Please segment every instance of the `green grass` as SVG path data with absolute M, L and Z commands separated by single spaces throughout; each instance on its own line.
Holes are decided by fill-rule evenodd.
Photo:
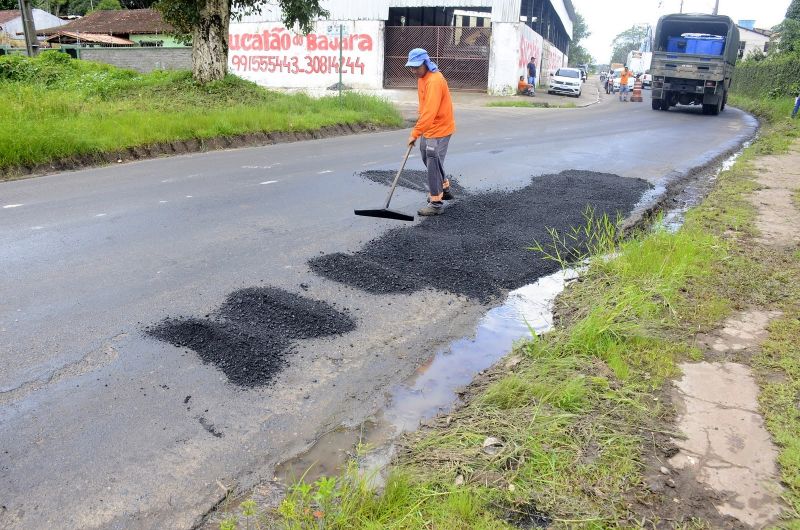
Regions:
M 495 101 L 487 103 L 486 107 L 508 107 L 531 108 L 577 108 L 576 104 L 571 102 L 562 104 L 556 104 L 545 102 L 527 101 L 509 100 L 507 101 Z
M 393 529 L 490 529 L 518 528 L 510 522 L 539 513 L 547 514 L 554 528 L 631 528 L 657 524 L 632 509 L 638 499 L 646 503 L 650 495 L 643 483 L 643 454 L 652 442 L 651 433 L 673 430 L 672 407 L 662 405 L 660 393 L 677 374 L 677 361 L 703 359 L 703 353 L 693 346 L 695 334 L 716 328 L 734 311 L 752 307 L 781 310 L 783 316 L 773 321 L 761 352 L 751 361 L 762 389 L 760 405 L 768 427 L 780 449 L 779 461 L 788 509 L 781 527 L 796 528 L 800 523 L 800 267 L 800 247 L 783 252 L 765 249 L 756 242 L 756 210 L 747 198 L 756 190 L 754 163 L 760 155 L 784 153 L 797 133 L 781 115 L 784 108 L 761 105 L 778 120 L 766 123 L 759 137 L 730 170 L 722 172 L 713 191 L 702 204 L 689 212 L 682 228 L 674 234 L 656 228 L 619 242 L 614 223 L 587 215 L 587 224 L 567 233 L 551 232 L 549 241 L 534 245 L 540 257 L 566 263 L 586 256 L 565 251 L 574 241 L 587 241 L 588 252 L 605 259 L 594 259 L 580 281 L 563 293 L 558 302 L 560 321 L 555 331 L 517 346 L 514 353 L 522 359 L 511 371 L 501 366 L 491 370 L 470 388 L 470 400 L 447 420 L 404 437 L 385 489 L 376 495 L 352 463 L 340 476 L 294 485 L 276 513 L 262 513 L 264 528 Z M 672 523 L 674 528 L 709 528 L 709 522 L 693 517 Z M 487 454 L 482 446 L 488 436 L 502 442 L 499 453 Z
M 92 155 L 124 148 L 178 140 L 203 139 L 259 132 L 304 132 L 339 124 L 369 123 L 384 126 L 399 126 L 402 118 L 389 103 L 374 97 L 348 93 L 340 100 L 335 96 L 316 99 L 303 94 L 290 95 L 269 91 L 234 76 L 203 86 L 195 84 L 188 72 L 157 72 L 142 74 L 102 64 L 73 60 L 63 53 L 51 52 L 32 60 L 20 55 L 0 58 L 0 168 L 0 172 L 14 168 L 30 167 L 56 160 L 83 155 Z

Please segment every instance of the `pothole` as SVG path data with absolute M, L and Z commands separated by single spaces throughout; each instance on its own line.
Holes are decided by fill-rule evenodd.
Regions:
M 558 269 L 558 263 L 543 259 L 530 250 L 535 241 L 551 241 L 550 228 L 565 234 L 586 224 L 585 211 L 590 206 L 596 217 L 608 216 L 612 221 L 627 215 L 650 185 L 644 181 L 595 172 L 571 170 L 534 178 L 528 186 L 515 190 L 499 190 L 466 196 L 447 205 L 445 213 L 412 226 L 390 230 L 352 254 L 334 253 L 311 259 L 309 265 L 312 271 L 326 278 L 375 294 L 405 293 L 430 288 L 463 295 L 481 302 L 496 300 L 508 291 L 527 284 Z M 579 235 L 566 243 L 579 249 L 585 243 Z
M 345 312 L 336 310 L 324 302 L 310 299 L 278 288 L 262 287 L 243 289 L 230 294 L 217 311 L 202 318 L 169 318 L 145 330 L 149 335 L 179 347 L 195 351 L 205 363 L 210 363 L 223 371 L 230 381 L 238 385 L 251 387 L 270 383 L 284 366 L 293 350 L 293 342 L 298 340 L 339 335 L 355 330 L 355 321 Z

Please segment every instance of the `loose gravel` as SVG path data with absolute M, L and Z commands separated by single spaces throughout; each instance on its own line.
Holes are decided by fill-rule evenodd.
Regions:
M 404 170 L 401 175 L 398 181 L 398 186 L 417 191 L 427 192 L 428 188 L 427 172 L 420 170 Z M 378 170 L 370 170 L 359 173 L 363 178 L 380 184 L 391 185 L 396 175 L 396 171 Z M 468 192 L 453 177 L 449 175 L 448 178 L 450 180 L 451 190 L 456 196 L 463 196 Z
M 650 186 L 646 181 L 587 171 L 566 171 L 559 174 L 536 177 L 527 187 L 517 190 L 467 194 L 463 188 L 453 188 L 458 200 L 448 203 L 444 215 L 426 219 L 414 225 L 390 230 L 352 254 L 336 253 L 321 256 L 308 261 L 311 270 L 326 278 L 376 294 L 406 293 L 431 288 L 466 296 L 481 302 L 488 302 L 556 270 L 560 264 L 544 259 L 529 249 L 536 241 L 548 241 L 548 226 L 563 232 L 584 224 L 586 207 L 591 206 L 598 215 L 627 215 Z M 242 289 L 230 294 L 217 311 L 202 318 L 169 318 L 145 330 L 149 335 L 177 346 L 195 351 L 204 362 L 212 364 L 224 372 L 231 382 L 248 388 L 270 383 L 287 363 L 298 340 L 339 335 L 355 330 L 355 322 L 346 311 L 340 311 L 325 303 L 272 287 Z M 412 179 L 403 182 L 421 191 L 425 189 L 425 172 L 403 172 Z M 365 178 L 388 184 L 394 175 L 389 172 L 366 172 Z
M 170 318 L 145 330 L 153 337 L 195 351 L 204 362 L 212 364 L 224 372 L 231 382 L 242 386 L 253 387 L 269 383 L 286 364 L 289 356 L 294 352 L 293 343 L 297 340 L 339 335 L 355 330 L 355 321 L 345 312 L 338 311 L 324 302 L 309 299 L 278 288 L 245 288 L 229 295 L 219 309 L 207 318 Z
M 308 263 L 312 271 L 326 278 L 375 294 L 405 293 L 430 288 L 453 292 L 485 303 L 497 298 L 509 290 L 518 288 L 558 269 L 559 264 L 541 257 L 529 249 L 536 241 L 549 241 L 548 227 L 564 232 L 584 224 L 586 207 L 591 206 L 599 217 L 606 213 L 615 220 L 617 213 L 627 216 L 650 185 L 647 181 L 594 172 L 571 170 L 534 178 L 529 186 L 513 191 L 496 191 L 464 196 L 448 204 L 443 215 L 425 219 L 416 225 L 391 230 L 352 254 L 334 253 L 312 259 Z

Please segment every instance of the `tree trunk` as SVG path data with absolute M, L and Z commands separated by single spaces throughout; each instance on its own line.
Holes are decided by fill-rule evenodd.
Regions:
M 193 32 L 192 61 L 193 76 L 196 81 L 202 84 L 221 79 L 227 74 L 228 36 L 231 4 L 231 0 L 205 0 L 205 4 L 199 13 L 199 21 Z

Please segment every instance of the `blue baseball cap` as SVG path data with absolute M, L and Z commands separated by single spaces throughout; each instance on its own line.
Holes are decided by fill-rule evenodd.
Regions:
M 425 49 L 417 48 L 410 51 L 408 55 L 408 60 L 405 66 L 408 67 L 417 67 L 426 62 L 430 60 L 428 53 Z

